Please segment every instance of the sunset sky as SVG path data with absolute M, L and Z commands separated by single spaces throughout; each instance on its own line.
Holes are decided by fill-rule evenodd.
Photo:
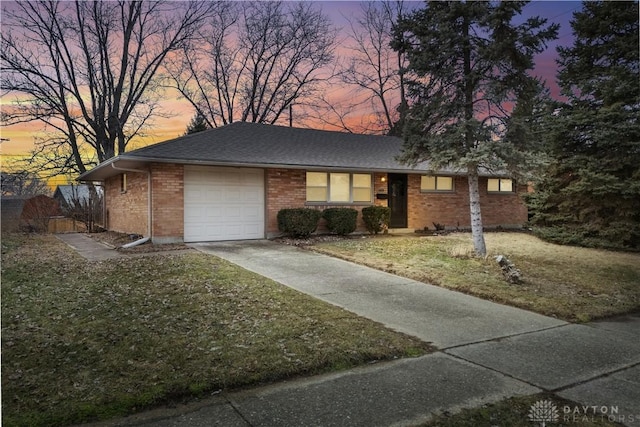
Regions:
M 556 54 L 555 48 L 559 45 L 566 46 L 572 44 L 572 35 L 569 23 L 573 12 L 580 9 L 582 3 L 571 1 L 533 1 L 524 8 L 524 17 L 536 15 L 548 18 L 549 22 L 554 22 L 560 24 L 559 38 L 550 44 L 548 49 L 536 58 L 536 68 L 533 72 L 546 80 L 553 96 L 557 96 L 559 91 L 555 82 L 556 66 L 555 62 Z M 176 137 L 183 134 L 194 112 L 187 102 L 181 99 L 175 94 L 168 92 L 163 105 L 166 111 L 174 115 L 170 118 L 159 118 L 154 121 L 153 132 L 145 143 L 153 143 Z M 3 156 L 10 156 L 26 154 L 33 148 L 34 132 L 38 132 L 40 124 L 34 123 L 0 128 L 0 136 L 5 139 L 10 141 L 3 141 L 0 147 Z M 317 2 L 338 28 L 345 28 L 348 24 L 347 18 L 357 15 L 360 10 L 360 2 L 344 1 Z M 423 2 L 407 2 L 410 7 L 421 8 Z M 2 104 L 10 103 L 11 97 L 4 97 Z M 8 4 L 4 2 L 3 7 Z

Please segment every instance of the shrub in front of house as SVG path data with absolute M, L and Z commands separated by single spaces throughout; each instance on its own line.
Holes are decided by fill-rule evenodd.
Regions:
M 277 215 L 278 229 L 285 234 L 292 237 L 303 238 L 309 237 L 312 233 L 316 231 L 322 213 L 318 210 L 306 208 L 291 208 L 289 209 L 281 209 Z
M 369 233 L 376 234 L 388 228 L 390 219 L 391 212 L 390 208 L 386 207 L 378 206 L 370 206 L 362 209 L 363 220 L 365 224 L 365 226 Z
M 340 235 L 346 235 L 355 231 L 357 226 L 357 218 L 358 212 L 356 209 L 348 208 L 328 208 L 322 212 L 322 216 L 327 222 L 327 227 L 330 232 Z

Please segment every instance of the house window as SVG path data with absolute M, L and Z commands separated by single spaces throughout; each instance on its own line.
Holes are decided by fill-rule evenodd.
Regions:
M 307 172 L 306 182 L 306 186 L 307 194 L 306 198 L 308 202 L 323 202 L 327 200 L 328 193 L 327 178 L 327 174 L 323 172 Z
M 421 191 L 427 192 L 430 191 L 434 191 L 451 192 L 454 190 L 453 183 L 453 177 L 444 176 L 440 176 L 422 175 L 421 178 Z
M 492 192 L 511 193 L 514 191 L 513 180 L 511 179 L 500 179 L 488 178 L 487 192 Z
M 329 201 L 336 202 L 341 202 L 346 203 L 350 202 L 350 173 L 329 173 Z
M 371 174 L 351 173 L 306 172 L 306 202 L 339 203 L 371 203 L 372 199 L 372 179 Z
M 353 190 L 353 202 L 371 202 L 372 195 L 372 191 L 371 174 L 353 174 L 353 182 L 352 186 Z
M 120 177 L 120 192 L 122 193 L 126 193 L 127 189 L 127 175 L 125 174 L 121 174 Z

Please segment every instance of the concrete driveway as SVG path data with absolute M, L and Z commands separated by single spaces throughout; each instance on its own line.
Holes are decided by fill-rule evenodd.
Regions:
M 457 292 L 415 281 L 324 255 L 269 241 L 244 241 L 201 244 L 190 245 L 198 250 L 220 257 L 285 285 L 386 325 L 391 328 L 417 337 L 442 349 L 558 327 L 566 322 L 523 310 L 502 305 Z

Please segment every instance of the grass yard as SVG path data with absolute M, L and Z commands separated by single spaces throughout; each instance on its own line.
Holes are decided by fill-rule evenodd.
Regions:
M 607 251 L 551 244 L 525 233 L 494 232 L 485 234 L 489 256 L 485 259 L 474 258 L 470 233 L 457 233 L 441 236 L 423 236 L 355 238 L 340 241 L 316 244 L 312 248 L 317 251 L 414 279 L 573 322 L 581 322 L 640 310 L 640 254 Z M 507 256 L 523 274 L 523 283 L 516 285 L 507 283 L 493 257 L 499 254 Z
M 342 369 L 371 361 L 421 355 L 430 351 L 429 346 L 416 339 L 391 331 L 378 324 L 309 297 L 214 257 L 188 251 L 182 254 L 148 256 L 89 263 L 53 236 L 11 235 L 2 237 L 2 413 L 4 426 L 44 426 L 65 425 L 119 416 L 156 405 L 207 394 L 220 389 L 234 388 L 296 376 Z

